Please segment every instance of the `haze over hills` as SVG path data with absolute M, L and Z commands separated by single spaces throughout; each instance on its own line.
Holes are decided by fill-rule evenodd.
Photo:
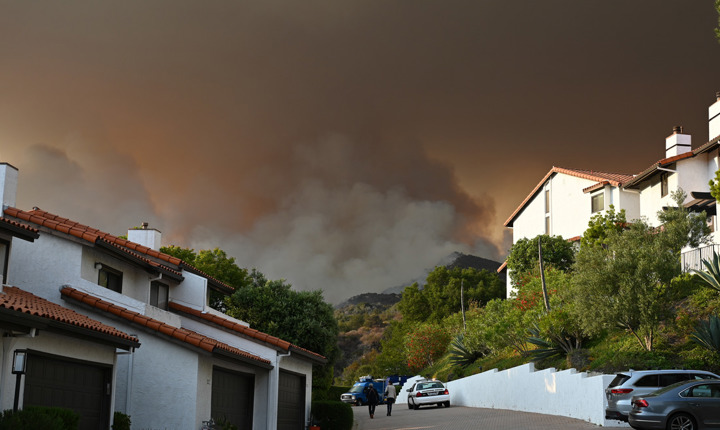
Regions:
M 395 286 L 387 289 L 380 293 L 362 293 L 354 296 L 336 305 L 334 309 L 341 309 L 345 307 L 364 303 L 372 308 L 378 308 L 385 309 L 400 301 L 401 295 L 405 287 L 417 282 L 419 286 L 423 286 L 428 275 L 436 266 L 444 266 L 450 270 L 456 267 L 467 268 L 484 269 L 495 273 L 502 263 L 481 257 L 465 254 L 458 252 L 454 252 L 441 261 L 432 268 L 426 269 L 422 275 L 401 285 Z M 505 273 L 497 275 L 505 282 Z

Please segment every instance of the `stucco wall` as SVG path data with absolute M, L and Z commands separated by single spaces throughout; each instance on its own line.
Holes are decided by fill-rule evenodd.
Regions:
M 570 417 L 603 426 L 624 427 L 629 425 L 615 420 L 604 420 L 606 401 L 604 391 L 615 375 L 605 375 L 589 376 L 585 373 L 579 373 L 572 369 L 558 372 L 553 369 L 535 370 L 531 363 L 503 371 L 491 370 L 464 378 L 448 382 L 447 387 L 450 393 L 451 405 L 482 408 L 503 409 Z M 407 389 L 421 377 L 415 377 L 408 380 L 398 394 L 397 403 L 407 403 Z

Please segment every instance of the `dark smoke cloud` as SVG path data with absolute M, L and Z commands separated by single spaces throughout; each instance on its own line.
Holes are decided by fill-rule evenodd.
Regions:
M 241 265 L 256 266 L 273 278 L 285 278 L 301 289 L 323 288 L 332 301 L 360 292 L 381 290 L 412 279 L 453 251 L 473 252 L 488 258 L 503 258 L 511 238 L 501 224 L 552 165 L 634 173 L 663 156 L 664 138 L 676 124 L 693 133 L 696 145 L 706 141 L 706 109 L 719 89 L 720 48 L 711 31 L 717 20 L 711 2 L 648 1 L 618 2 L 453 0 L 443 1 L 266 0 L 261 2 L 131 1 L 118 2 L 52 1 L 21 2 L 0 0 L 0 156 L 20 168 L 19 206 L 40 207 L 119 234 L 145 220 L 163 231 L 165 242 L 198 248 L 221 246 L 236 256 Z

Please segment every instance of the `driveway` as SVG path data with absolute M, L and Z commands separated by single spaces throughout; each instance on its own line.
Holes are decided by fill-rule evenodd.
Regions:
M 381 405 L 377 407 L 374 419 L 369 419 L 368 407 L 353 407 L 355 418 L 355 430 L 422 430 L 426 429 L 441 430 L 454 430 L 487 428 L 495 430 L 519 430 L 523 429 L 554 430 L 583 430 L 614 429 L 609 427 L 602 427 L 583 421 L 569 418 L 505 410 L 461 407 L 440 408 L 434 407 L 422 408 L 418 410 L 409 410 L 406 404 L 398 404 L 393 407 L 392 417 L 386 416 L 386 405 Z M 627 430 L 631 427 L 620 427 L 619 429 Z

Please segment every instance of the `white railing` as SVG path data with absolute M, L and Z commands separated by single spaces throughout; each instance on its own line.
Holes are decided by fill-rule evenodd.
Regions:
M 704 267 L 702 263 L 703 260 L 711 260 L 714 252 L 720 254 L 720 245 L 714 244 L 691 250 L 681 253 L 681 265 L 683 272 L 689 272 L 693 270 L 704 270 Z

